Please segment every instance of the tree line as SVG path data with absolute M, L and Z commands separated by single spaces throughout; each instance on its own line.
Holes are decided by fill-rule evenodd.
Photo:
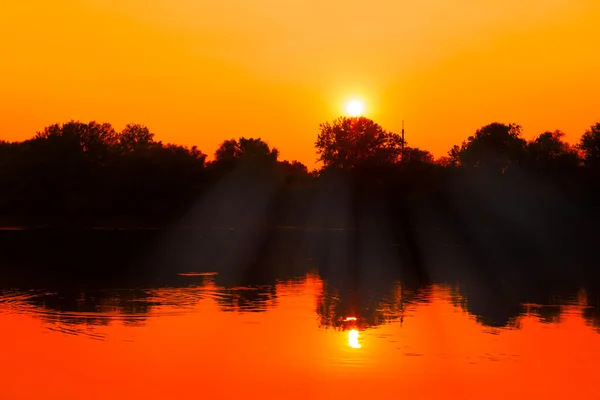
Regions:
M 316 154 L 323 167 L 310 172 L 300 161 L 280 160 L 279 151 L 260 138 L 241 138 L 225 140 L 217 149 L 212 160 L 196 146 L 188 147 L 157 141 L 154 134 L 144 125 L 130 124 L 118 132 L 108 123 L 72 121 L 48 126 L 30 139 L 19 142 L 0 141 L 0 213 L 1 223 L 30 225 L 52 223 L 110 224 L 123 222 L 162 224 L 180 216 L 200 197 L 207 193 L 226 177 L 240 171 L 250 176 L 268 180 L 280 190 L 302 192 L 318 186 L 328 176 L 349 176 L 359 189 L 374 185 L 398 188 L 407 193 L 420 188 L 433 187 L 463 174 L 481 174 L 503 180 L 525 173 L 542 179 L 590 188 L 594 186 L 600 171 L 600 123 L 591 126 L 574 145 L 567 144 L 562 131 L 544 132 L 531 140 L 523 139 L 521 126 L 514 124 L 492 123 L 482 127 L 460 144 L 452 147 L 445 156 L 435 159 L 429 151 L 409 146 L 400 135 L 386 130 L 374 121 L 364 117 L 341 117 L 320 125 L 315 144 Z

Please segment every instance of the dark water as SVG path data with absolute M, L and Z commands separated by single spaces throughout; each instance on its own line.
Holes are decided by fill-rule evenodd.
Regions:
M 0 336 L 3 342 L 0 399 L 45 399 L 284 398 L 396 398 L 409 395 L 418 398 L 566 398 L 575 394 L 597 399 L 596 371 L 600 364 L 600 292 L 594 280 L 578 280 L 585 272 L 554 269 L 552 274 L 540 275 L 538 266 L 526 269 L 515 261 L 502 272 L 485 265 L 469 265 L 454 245 L 439 243 L 437 247 L 425 248 L 427 283 L 394 251 L 403 244 L 359 241 L 362 250 L 357 256 L 346 231 L 277 233 L 266 245 L 256 246 L 256 234 L 224 230 L 217 233 L 142 236 L 96 235 L 92 246 L 89 234 L 53 234 L 43 243 L 36 237 L 38 251 L 23 251 L 24 243 L 33 244 L 34 236 L 4 236 L 0 298 Z

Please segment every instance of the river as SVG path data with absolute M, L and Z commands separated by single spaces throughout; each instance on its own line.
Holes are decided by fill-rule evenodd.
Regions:
M 274 399 L 449 398 L 531 398 L 562 399 L 577 395 L 588 398 L 598 398 L 596 378 L 600 357 L 600 313 L 585 288 L 569 293 L 554 293 L 543 303 L 524 303 L 505 306 L 497 302 L 476 304 L 461 291 L 461 284 L 436 283 L 412 289 L 395 280 L 350 293 L 329 283 L 313 270 L 292 278 L 276 279 L 273 284 L 226 287 L 218 285 L 218 272 L 178 273 L 176 285 L 157 284 L 151 287 L 103 287 L 66 283 L 57 288 L 6 288 L 0 291 L 0 337 L 3 344 L 0 368 L 2 399 L 156 399 L 179 398 L 232 399 L 243 398 Z

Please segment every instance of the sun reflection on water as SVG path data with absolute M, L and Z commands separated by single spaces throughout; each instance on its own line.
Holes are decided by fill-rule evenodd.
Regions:
M 359 331 L 355 329 L 353 329 L 348 331 L 348 342 L 349 346 L 356 349 L 361 348 L 361 344 L 359 342 Z

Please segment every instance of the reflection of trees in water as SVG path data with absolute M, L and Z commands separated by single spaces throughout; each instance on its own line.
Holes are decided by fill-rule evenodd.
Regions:
M 265 311 L 277 305 L 276 285 L 266 285 L 231 287 L 216 286 L 214 276 L 200 276 L 183 279 L 173 279 L 179 282 L 179 286 L 138 289 L 108 289 L 104 290 L 90 289 L 70 290 L 63 287 L 44 291 L 30 290 L 0 293 L 0 305 L 10 305 L 14 312 L 32 314 L 46 323 L 49 329 L 74 334 L 94 335 L 94 327 L 106 326 L 114 322 L 127 326 L 143 326 L 150 316 L 161 316 L 188 312 L 203 298 L 213 299 L 221 311 L 256 312 Z
M 318 296 L 316 310 L 319 322 L 319 326 L 325 328 L 344 329 L 357 326 L 362 329 L 373 327 L 396 321 L 403 321 L 407 306 L 420 302 L 427 301 L 426 297 L 421 296 L 418 291 L 404 288 L 401 282 L 397 281 L 389 285 L 388 293 L 366 292 L 359 293 L 358 291 L 346 292 L 335 287 L 326 281 L 323 285 L 323 290 Z M 355 323 L 352 318 L 356 318 Z
M 277 305 L 277 295 L 275 286 L 265 285 L 266 286 L 242 287 L 219 290 L 215 297 L 216 302 L 219 306 L 220 310 L 227 312 L 233 311 L 242 312 L 263 312 Z
M 574 310 L 581 313 L 581 315 L 584 319 L 588 308 L 588 293 L 583 287 L 576 292 L 563 292 L 563 296 L 555 295 L 550 296 L 545 304 L 524 304 L 525 314 L 536 316 L 540 322 L 549 324 L 562 322 L 565 312 L 571 312 Z
M 67 291 L 47 292 L 27 299 L 27 304 L 36 308 L 35 314 L 46 322 L 70 325 L 107 325 L 111 322 L 117 320 L 127 326 L 138 326 L 143 325 L 153 306 L 161 304 L 151 300 L 151 291 L 141 290 L 106 290 L 100 291 L 92 290 L 79 292 Z
M 534 305 L 536 306 L 526 308 L 526 314 L 532 314 L 537 316 L 540 322 L 549 324 L 556 323 L 560 323 L 563 311 L 560 306 L 552 305 L 547 306 L 541 305 Z
M 536 316 L 541 323 L 560 323 L 564 312 L 580 313 L 587 324 L 600 332 L 600 312 L 598 295 L 591 291 L 580 290 L 578 294 L 563 292 L 562 296 L 548 294 L 546 302 L 533 303 L 521 302 L 512 314 L 507 312 L 508 306 L 500 301 L 477 304 L 463 292 L 460 285 L 434 285 L 426 288 L 410 287 L 397 280 L 387 285 L 387 290 L 380 290 L 384 287 L 355 287 L 351 290 L 341 282 L 336 283 L 324 281 L 316 302 L 316 311 L 319 327 L 345 330 L 351 328 L 367 329 L 390 323 L 407 322 L 403 319 L 416 307 L 429 302 L 446 301 L 472 315 L 479 324 L 490 329 L 487 333 L 498 333 L 501 328 L 519 329 L 522 316 Z M 30 313 L 43 320 L 49 329 L 69 334 L 90 336 L 99 339 L 103 337 L 94 328 L 108 325 L 114 322 L 127 326 L 143 326 L 149 316 L 154 313 L 159 316 L 179 311 L 191 310 L 201 298 L 212 299 L 222 312 L 264 312 L 277 306 L 277 285 L 265 285 L 227 288 L 215 285 L 214 277 L 204 277 L 202 281 L 188 287 L 159 288 L 139 290 L 116 290 L 60 291 L 35 294 L 28 292 L 18 293 L 12 297 L 18 301 L 10 301 L 11 295 L 3 294 L 5 304 L 19 304 L 17 311 Z M 286 284 L 301 285 L 306 282 L 306 278 L 285 281 Z M 347 317 L 356 317 L 357 321 L 347 321 Z
M 513 328 L 517 327 L 518 318 L 523 315 L 525 311 L 520 302 L 507 299 L 500 296 L 494 298 L 484 297 L 469 297 L 468 293 L 460 292 L 464 299 L 461 303 L 461 308 L 466 312 L 475 317 L 477 322 L 485 326 L 494 328 L 509 327 Z
M 583 317 L 588 325 L 592 327 L 600 333 L 600 310 L 598 306 L 594 307 L 592 307 L 584 309 L 583 312 Z
M 336 286 L 325 281 L 322 293 L 318 296 L 316 309 L 320 327 L 339 329 L 359 328 L 366 329 L 397 321 L 404 322 L 404 317 L 410 314 L 410 310 L 418 305 L 441 300 L 450 302 L 453 306 L 459 308 L 473 317 L 477 323 L 486 328 L 486 332 L 496 334 L 503 328 L 521 329 L 521 319 L 525 316 L 534 316 L 542 323 L 551 324 L 560 323 L 565 312 L 579 312 L 586 323 L 600 331 L 600 303 L 597 296 L 582 289 L 578 292 L 568 291 L 558 291 L 547 288 L 539 292 L 538 296 L 546 300 L 536 303 L 528 303 L 528 293 L 523 293 L 509 301 L 501 297 L 491 300 L 487 297 L 469 296 L 469 291 L 463 291 L 460 284 L 451 285 L 437 284 L 422 288 L 411 288 L 404 285 L 399 281 L 390 284 L 387 292 L 373 292 L 349 290 L 342 285 Z M 358 321 L 348 321 L 347 317 L 356 317 Z
M 211 277 L 177 277 L 175 273 L 163 279 L 162 284 L 171 287 L 124 290 L 65 290 L 64 287 L 75 287 L 75 278 L 71 284 L 65 283 L 53 293 L 30 296 L 25 303 L 36 308 L 33 312 L 49 323 L 70 327 L 78 325 L 101 326 L 114 321 L 130 326 L 142 326 L 150 314 L 159 309 L 180 309 L 194 305 L 204 296 L 213 299 L 221 311 L 264 312 L 278 305 L 277 283 L 281 280 L 288 281 L 304 273 L 309 266 L 315 268 L 323 281 L 322 293 L 318 296 L 316 310 L 320 327 L 344 328 L 346 317 L 357 317 L 360 327 L 373 327 L 400 320 L 405 316 L 408 307 L 435 300 L 432 296 L 431 287 L 423 288 L 402 273 L 402 258 L 392 251 L 385 234 L 352 237 L 350 231 L 315 231 L 311 233 L 296 230 L 283 233 L 276 231 L 266 233 L 262 247 L 241 270 L 231 268 Z M 520 318 L 525 315 L 536 316 L 542 323 L 559 323 L 564 309 L 562 305 L 573 304 L 574 297 L 587 323 L 600 331 L 599 292 L 593 283 L 596 275 L 590 271 L 586 292 L 577 294 L 577 279 L 565 273 L 563 281 L 559 281 L 560 271 L 554 271 L 556 278 L 552 280 L 546 275 L 536 281 L 537 275 L 520 273 L 528 267 L 523 264 L 505 264 L 485 260 L 489 265 L 470 264 L 466 262 L 460 267 L 458 255 L 446 263 L 443 275 L 439 269 L 432 276 L 455 282 L 452 286 L 446 286 L 450 302 L 473 316 L 480 325 L 492 328 L 518 328 Z M 234 232 L 219 246 L 212 246 L 218 254 L 226 252 L 230 241 L 242 233 Z M 427 267 L 435 266 L 435 261 L 429 260 Z M 373 227 L 368 233 L 378 230 Z
M 494 334 L 498 332 L 497 328 L 519 328 L 519 318 L 522 314 L 521 308 L 515 309 L 512 304 L 503 303 L 499 301 L 495 302 L 488 302 L 481 304 L 475 304 L 463 291 L 459 283 L 454 285 L 446 285 L 442 286 L 448 293 L 448 301 L 455 307 L 459 308 L 463 311 L 474 317 L 476 322 L 485 327 L 491 329 L 486 332 Z
M 73 311 L 85 313 L 95 312 L 106 313 L 133 314 L 145 314 L 149 312 L 150 306 L 148 299 L 150 296 L 148 292 L 143 290 L 131 290 L 109 291 L 94 291 L 74 293 L 63 293 L 59 292 L 51 294 L 45 294 L 38 297 L 36 303 L 46 308 L 55 310 L 59 312 L 68 312 Z
M 582 313 L 585 320 L 587 324 L 596 330 L 600 333 L 600 291 L 597 289 L 594 290 L 586 291 L 586 301 L 585 306 Z
M 595 295 L 584 288 L 577 290 L 565 287 L 559 288 L 548 286 L 540 289 L 535 298 L 537 302 L 531 302 L 532 297 L 530 293 L 525 292 L 519 293 L 512 302 L 507 302 L 502 298 L 498 298 L 494 301 L 477 302 L 478 299 L 470 299 L 467 292 L 457 289 L 456 301 L 452 304 L 459 307 L 475 317 L 480 324 L 494 328 L 520 328 L 520 319 L 525 316 L 535 316 L 539 322 L 547 324 L 556 324 L 561 323 L 566 313 L 575 313 L 580 314 L 587 324 L 600 330 L 600 303 Z

